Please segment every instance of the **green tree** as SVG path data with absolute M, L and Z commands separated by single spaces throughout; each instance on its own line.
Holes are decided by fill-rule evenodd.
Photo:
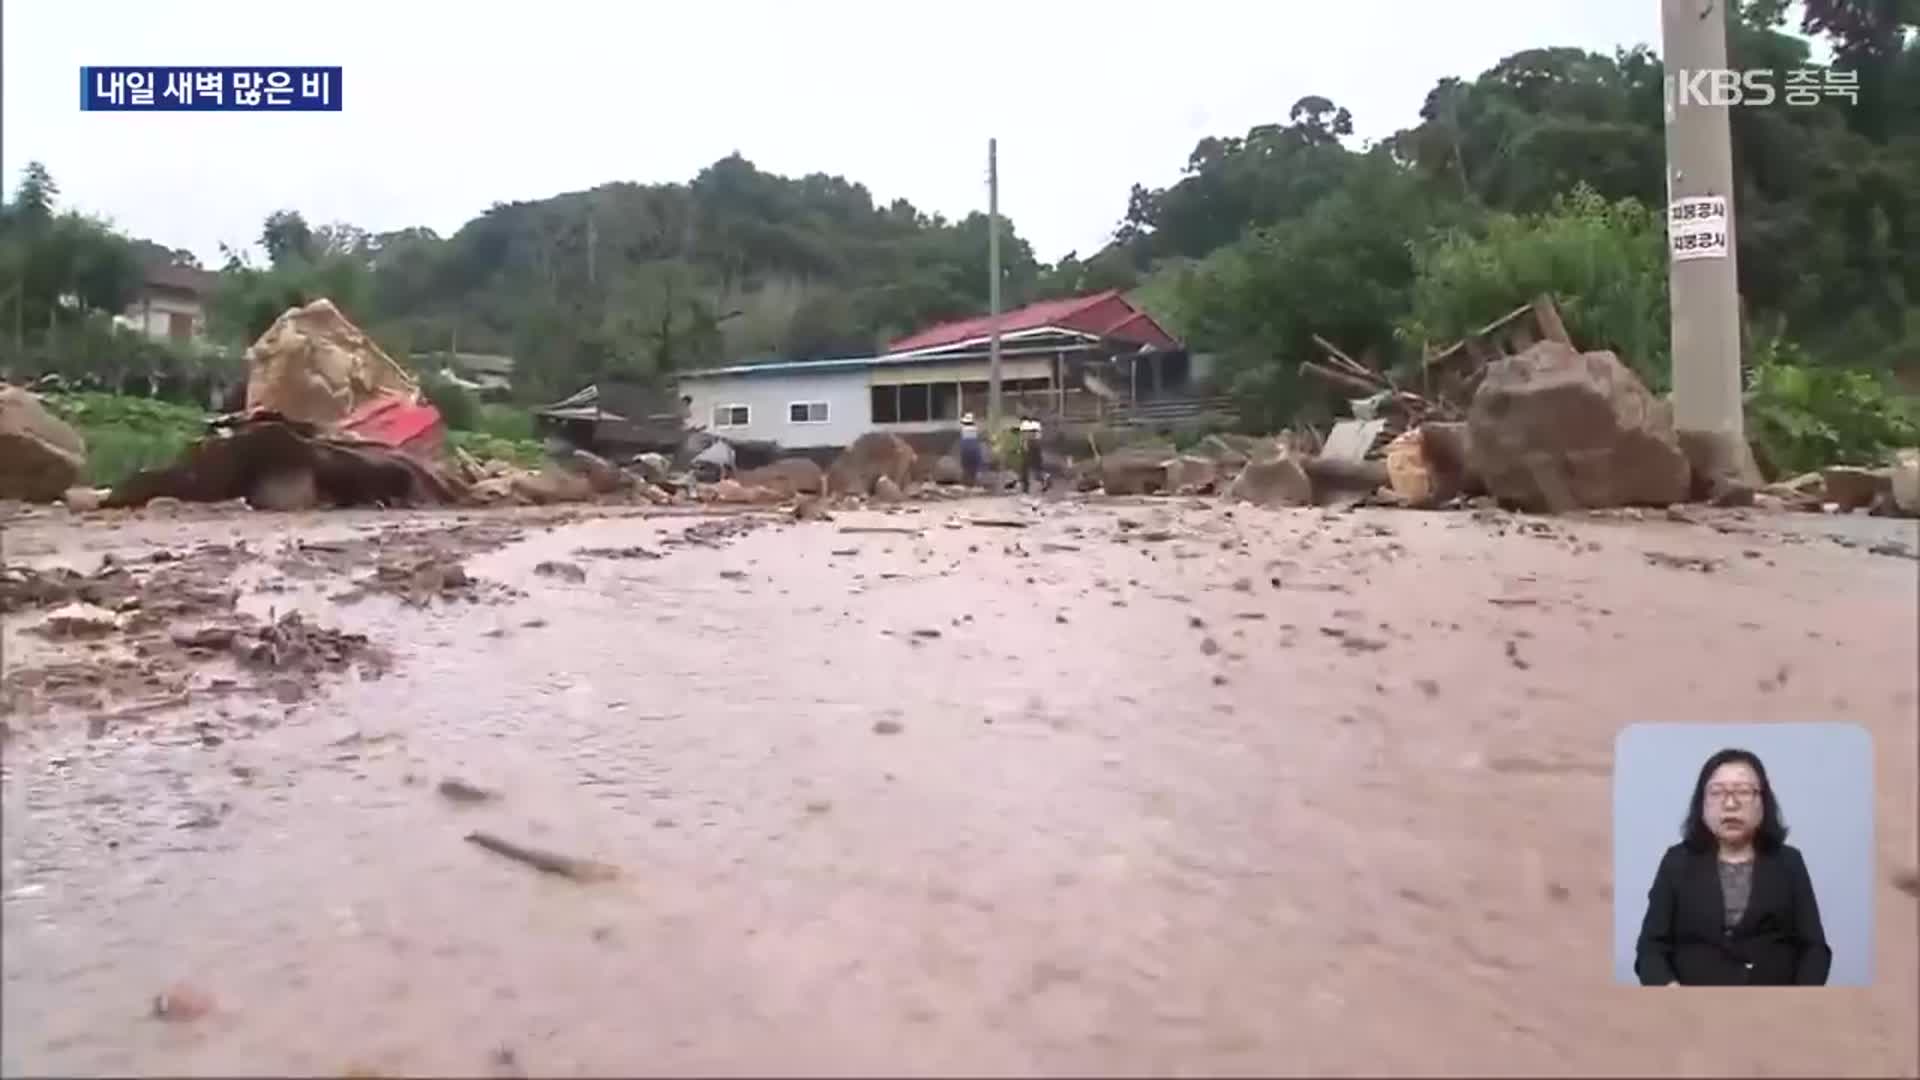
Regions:
M 1631 198 L 1611 202 L 1583 184 L 1539 215 L 1493 214 L 1479 228 L 1439 231 L 1415 247 L 1410 313 L 1400 324 L 1400 338 L 1410 344 L 1447 345 L 1515 306 L 1543 293 L 1555 296 L 1571 336 L 1585 349 L 1611 349 L 1653 386 L 1665 387 L 1669 376 L 1667 262 L 1663 217 Z

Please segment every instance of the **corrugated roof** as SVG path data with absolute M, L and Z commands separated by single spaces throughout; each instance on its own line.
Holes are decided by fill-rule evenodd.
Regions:
M 1176 339 L 1115 289 L 1090 295 L 1036 303 L 1001 314 L 998 327 L 1002 335 L 1045 328 L 1058 328 L 1171 349 L 1180 346 Z M 964 343 L 990 337 L 995 323 L 989 315 L 934 325 L 891 343 L 888 353 L 910 352 Z
M 199 295 L 211 294 L 219 276 L 215 273 L 194 267 L 156 262 L 144 267 L 143 282 L 148 285 L 183 290 Z
M 869 368 L 950 362 L 957 359 L 977 358 L 984 359 L 987 354 L 984 347 L 957 353 L 889 355 L 801 361 L 779 361 L 731 365 L 723 367 L 686 370 L 676 375 L 682 381 L 716 377 L 779 374 L 783 375 L 865 370 Z M 1002 356 L 1050 355 L 1060 349 L 1056 346 L 1047 345 L 1022 348 L 1018 341 L 1005 343 Z

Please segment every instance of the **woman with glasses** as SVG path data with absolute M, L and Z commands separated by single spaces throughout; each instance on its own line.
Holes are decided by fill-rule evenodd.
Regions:
M 1831 961 L 1811 878 L 1801 852 L 1785 843 L 1788 830 L 1761 760 L 1748 750 L 1724 749 L 1707 759 L 1700 771 L 1682 825 L 1682 841 L 1665 852 L 1652 884 L 1638 944 L 1635 971 L 1643 985 L 1825 985 Z

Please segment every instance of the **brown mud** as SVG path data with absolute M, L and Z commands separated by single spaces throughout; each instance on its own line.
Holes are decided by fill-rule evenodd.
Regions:
M 13 521 L 0 538 L 11 571 L 65 565 L 88 582 L 7 586 L 3 822 L 3 1070 L 8 1073 L 971 1073 L 1916 1075 L 1920 953 L 1916 946 L 1916 535 L 1911 523 L 1812 521 L 1730 511 L 1528 519 L 1497 513 L 1265 512 L 1197 501 L 993 501 L 792 517 L 561 512 L 130 515 L 110 530 L 53 516 Z M 1617 729 L 1636 720 L 1857 721 L 1874 735 L 1879 856 L 1873 989 L 1669 994 L 1611 984 L 1610 758 Z M 83 639 L 32 632 L 56 606 L 87 597 L 113 618 Z

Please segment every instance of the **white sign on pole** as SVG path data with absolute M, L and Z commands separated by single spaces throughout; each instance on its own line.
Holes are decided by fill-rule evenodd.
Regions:
M 1706 258 L 1726 258 L 1729 253 L 1729 217 L 1727 199 L 1723 196 L 1699 196 L 1674 199 L 1669 204 L 1668 234 L 1670 255 L 1676 261 Z

